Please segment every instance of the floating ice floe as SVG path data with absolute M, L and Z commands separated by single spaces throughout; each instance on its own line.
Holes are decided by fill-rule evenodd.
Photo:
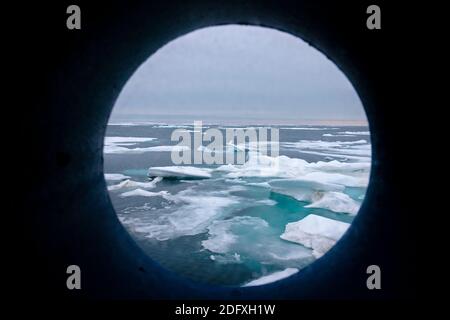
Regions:
M 233 256 L 237 253 L 241 256 L 259 261 L 264 261 L 281 266 L 298 266 L 306 263 L 313 259 L 310 250 L 300 246 L 282 241 L 277 241 L 277 235 L 276 230 L 272 229 L 264 219 L 252 216 L 236 216 L 229 219 L 213 221 L 207 228 L 208 232 L 208 239 L 201 241 L 202 247 L 209 251 L 215 253 L 215 261 L 219 262 L 224 261 L 228 263 L 233 262 Z
M 313 255 L 317 258 L 321 257 L 324 254 L 338 241 L 347 230 L 350 224 L 316 215 L 310 214 L 301 220 L 287 224 L 284 233 L 279 237 L 282 239 L 300 244 L 313 250 Z
M 160 196 L 164 198 L 170 198 L 170 194 L 166 191 L 152 192 L 138 188 L 139 189 L 137 189 L 120 194 L 121 197 L 130 197 L 134 196 L 149 197 L 153 197 Z
M 213 170 L 211 169 L 194 167 L 190 166 L 166 166 L 162 167 L 150 167 L 148 170 L 148 177 L 160 177 L 176 179 L 206 179 L 211 177 L 211 173 Z
M 256 201 L 257 204 L 260 204 L 268 206 L 273 206 L 277 204 L 277 201 L 270 199 L 264 199 L 262 200 Z
M 314 171 L 305 174 L 301 179 L 305 180 L 314 181 L 319 183 L 331 185 L 331 184 L 343 186 L 348 187 L 366 187 L 368 183 L 368 176 L 361 175 L 356 172 L 352 175 L 347 173 L 347 174 L 331 172 L 321 171 Z M 312 171 L 310 167 L 307 169 Z
M 356 135 L 370 135 L 370 132 L 368 131 L 345 131 L 343 132 L 339 132 L 339 134 L 343 134 Z
M 186 146 L 180 146 L 176 145 L 172 146 L 168 145 L 169 146 L 155 146 L 147 147 L 129 148 L 121 146 L 115 145 L 105 145 L 104 150 L 104 154 L 139 154 L 149 152 L 175 152 L 188 151 L 191 149 Z
M 188 151 L 191 149 L 187 146 L 182 146 L 176 145 L 172 146 L 168 145 L 169 146 L 159 146 L 144 148 L 146 151 L 163 152 L 175 152 Z
M 134 145 L 138 143 L 145 142 L 147 142 L 157 140 L 157 138 L 145 137 L 115 137 L 107 136 L 106 138 L 105 136 L 104 144 L 107 145 Z
M 137 232 L 148 238 L 153 238 L 162 241 L 176 238 L 181 236 L 194 235 L 204 232 L 209 225 L 214 221 L 227 215 L 238 202 L 236 198 L 232 196 L 225 197 L 223 196 L 212 196 L 188 189 L 175 195 L 169 195 L 161 194 L 166 199 L 174 202 L 179 205 L 175 210 L 171 208 L 163 209 L 152 215 L 141 215 L 138 219 L 130 220 L 124 219 L 122 223 L 127 224 Z
M 340 213 L 345 213 L 353 215 L 357 213 L 361 204 L 356 201 L 342 191 L 345 189 L 342 185 L 327 183 L 323 183 L 312 180 L 290 179 L 278 179 L 276 180 L 270 180 L 268 183 L 272 191 L 290 196 L 300 201 L 309 202 L 311 204 L 304 206 L 307 208 L 321 208 Z
M 208 228 L 209 239 L 202 241 L 202 246 L 206 249 L 212 252 L 219 253 L 225 253 L 229 252 L 232 245 L 237 243 L 238 236 L 233 233 L 231 229 L 237 226 L 246 226 L 250 228 L 255 229 L 267 228 L 268 224 L 265 220 L 255 217 L 242 216 L 238 216 L 231 219 L 220 221 L 214 221 Z
M 106 173 L 104 174 L 105 180 L 110 181 L 118 181 L 128 179 L 131 177 L 118 173 Z
M 368 162 L 370 161 L 371 153 L 371 146 L 366 140 L 348 141 L 334 141 L 312 140 L 301 140 L 297 142 L 285 142 L 281 144 L 282 147 L 298 151 L 303 153 L 340 158 L 344 158 L 361 161 Z
M 210 255 L 210 258 L 211 260 L 221 264 L 231 264 L 240 263 L 242 262 L 241 259 L 240 255 L 236 253 L 235 253 L 232 255 L 225 256 L 219 255 Z
M 300 190 L 323 191 L 343 191 L 345 188 L 345 186 L 325 181 L 321 181 L 310 179 L 301 178 L 295 179 L 292 178 L 288 179 L 274 179 L 267 182 L 270 188 L 277 190 L 286 190 L 284 189 L 293 190 Z
M 224 172 L 228 181 L 245 177 L 252 178 L 273 178 L 263 182 L 250 182 L 245 185 L 268 188 L 275 192 L 290 196 L 300 201 L 310 202 L 312 207 L 322 208 L 337 212 L 356 214 L 361 203 L 345 194 L 346 187 L 365 188 L 368 183 L 370 168 L 370 162 L 346 163 L 337 161 L 309 163 L 303 159 L 291 158 L 285 156 L 273 157 L 265 156 L 260 154 L 255 156 L 255 152 L 251 152 L 248 161 L 242 165 L 223 165 L 216 169 L 219 172 Z
M 109 136 L 104 138 L 104 153 L 108 154 L 121 153 L 142 153 L 144 148 L 129 148 L 125 146 L 133 146 L 139 143 L 152 141 L 157 140 L 156 138 L 146 137 L 111 137 Z
M 343 163 L 338 161 L 310 163 L 302 159 L 292 158 L 285 156 L 272 157 L 250 152 L 248 161 L 242 165 L 235 165 L 229 164 L 220 166 L 215 170 L 226 172 L 226 178 L 259 177 L 290 178 L 308 180 L 326 183 L 330 183 L 339 184 L 344 186 L 361 187 L 367 186 L 368 180 L 368 173 L 370 170 L 370 163 Z
M 324 134 L 321 136 L 328 137 L 351 137 L 355 135 L 350 134 L 336 134 L 326 133 L 328 134 Z
M 114 122 L 114 121 L 108 123 L 108 126 L 146 126 L 152 126 L 159 123 L 148 121 L 142 121 L 124 122 Z
M 179 129 L 178 133 L 179 132 L 183 132 L 192 133 L 200 133 L 203 131 L 199 130 L 183 129 Z
M 275 282 L 286 278 L 298 272 L 300 270 L 296 268 L 286 268 L 286 269 L 263 276 L 257 279 L 251 281 L 246 284 L 243 285 L 243 287 L 264 285 L 266 284 Z
M 163 197 L 167 197 L 171 194 L 166 191 L 153 192 L 138 188 L 130 191 L 125 192 L 120 194 L 121 197 L 156 197 L 160 196 Z
M 338 128 L 321 127 L 283 127 L 279 129 L 286 130 L 308 130 L 312 131 L 323 130 L 331 130 L 336 129 Z
M 185 124 L 177 125 L 161 124 L 157 125 L 154 125 L 153 128 L 169 128 L 173 129 L 178 128 L 190 128 L 194 126 L 192 125 L 183 125 Z
M 316 193 L 312 198 L 312 203 L 304 207 L 309 208 L 322 208 L 330 210 L 335 212 L 342 213 L 347 213 L 351 215 L 356 215 L 360 207 L 360 203 L 354 200 L 346 194 L 341 192 L 326 192 L 322 193 Z
M 347 174 L 352 174 L 360 172 L 364 173 L 368 173 L 370 169 L 370 163 L 364 162 L 341 162 L 336 160 L 332 160 L 327 162 L 321 161 L 309 163 L 308 166 L 311 169 L 319 171 L 332 172 Z
M 211 127 L 209 126 L 197 126 L 189 124 L 173 125 L 163 124 L 159 124 L 161 125 L 156 125 L 152 127 L 155 128 L 159 128 L 178 129 L 189 129 L 185 131 L 196 132 L 200 132 L 201 130 L 199 129 L 206 129 Z
M 128 179 L 114 185 L 108 186 L 108 191 L 113 191 L 124 188 L 132 188 L 136 187 L 143 188 L 154 188 L 158 182 L 159 182 L 164 178 L 160 177 L 157 177 L 152 180 L 147 182 L 141 182 L 135 181 Z

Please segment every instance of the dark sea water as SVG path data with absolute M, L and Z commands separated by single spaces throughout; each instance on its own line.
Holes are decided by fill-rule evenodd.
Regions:
M 247 163 L 243 165 L 195 165 L 209 175 L 206 179 L 172 177 L 156 178 L 152 183 L 147 170 L 152 167 L 172 167 L 170 147 L 176 145 L 170 138 L 174 129 L 193 130 L 192 124 L 182 125 L 139 123 L 110 123 L 105 139 L 104 172 L 110 191 L 110 196 L 119 218 L 142 249 L 153 259 L 168 269 L 193 280 L 212 284 L 241 286 L 261 277 L 272 281 L 297 271 L 315 260 L 317 256 L 310 247 L 280 238 L 286 231 L 286 224 L 299 221 L 310 215 L 315 215 L 346 223 L 351 223 L 365 195 L 370 171 L 370 138 L 367 127 L 361 127 L 285 125 L 271 126 L 279 129 L 279 168 L 275 171 L 266 163 L 254 162 L 254 152 L 247 150 Z M 203 131 L 213 126 L 224 131 L 225 125 L 204 125 Z M 264 159 L 270 162 L 275 159 L 269 155 Z M 229 127 L 249 127 L 243 125 Z

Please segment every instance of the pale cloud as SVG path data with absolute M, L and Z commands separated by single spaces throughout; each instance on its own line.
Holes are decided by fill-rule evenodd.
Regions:
M 289 34 L 272 29 L 247 26 L 228 25 L 200 29 L 174 40 L 159 50 L 140 66 L 124 87 L 116 103 L 113 115 L 125 114 L 170 115 L 214 115 L 218 117 L 250 118 L 254 117 L 280 119 L 284 118 L 362 120 L 366 119 L 362 105 L 350 82 L 338 68 L 320 52 L 302 40 Z

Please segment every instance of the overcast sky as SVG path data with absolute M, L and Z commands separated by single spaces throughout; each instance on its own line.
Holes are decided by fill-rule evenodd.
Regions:
M 142 64 L 124 87 L 116 103 L 113 115 L 125 114 L 214 116 L 219 118 L 272 119 L 307 119 L 366 120 L 362 105 L 353 87 L 341 71 L 321 53 L 297 37 L 272 29 L 247 26 L 228 25 L 207 28 L 198 30 L 176 39 L 163 47 Z

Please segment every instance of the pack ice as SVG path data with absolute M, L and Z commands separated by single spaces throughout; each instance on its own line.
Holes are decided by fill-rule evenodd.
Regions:
M 301 244 L 302 245 L 313 250 L 312 254 L 317 258 L 319 258 L 329 250 L 342 236 L 347 230 L 350 224 L 316 215 L 311 214 L 296 222 L 289 223 L 286 225 L 285 232 L 279 236 L 285 240 Z

